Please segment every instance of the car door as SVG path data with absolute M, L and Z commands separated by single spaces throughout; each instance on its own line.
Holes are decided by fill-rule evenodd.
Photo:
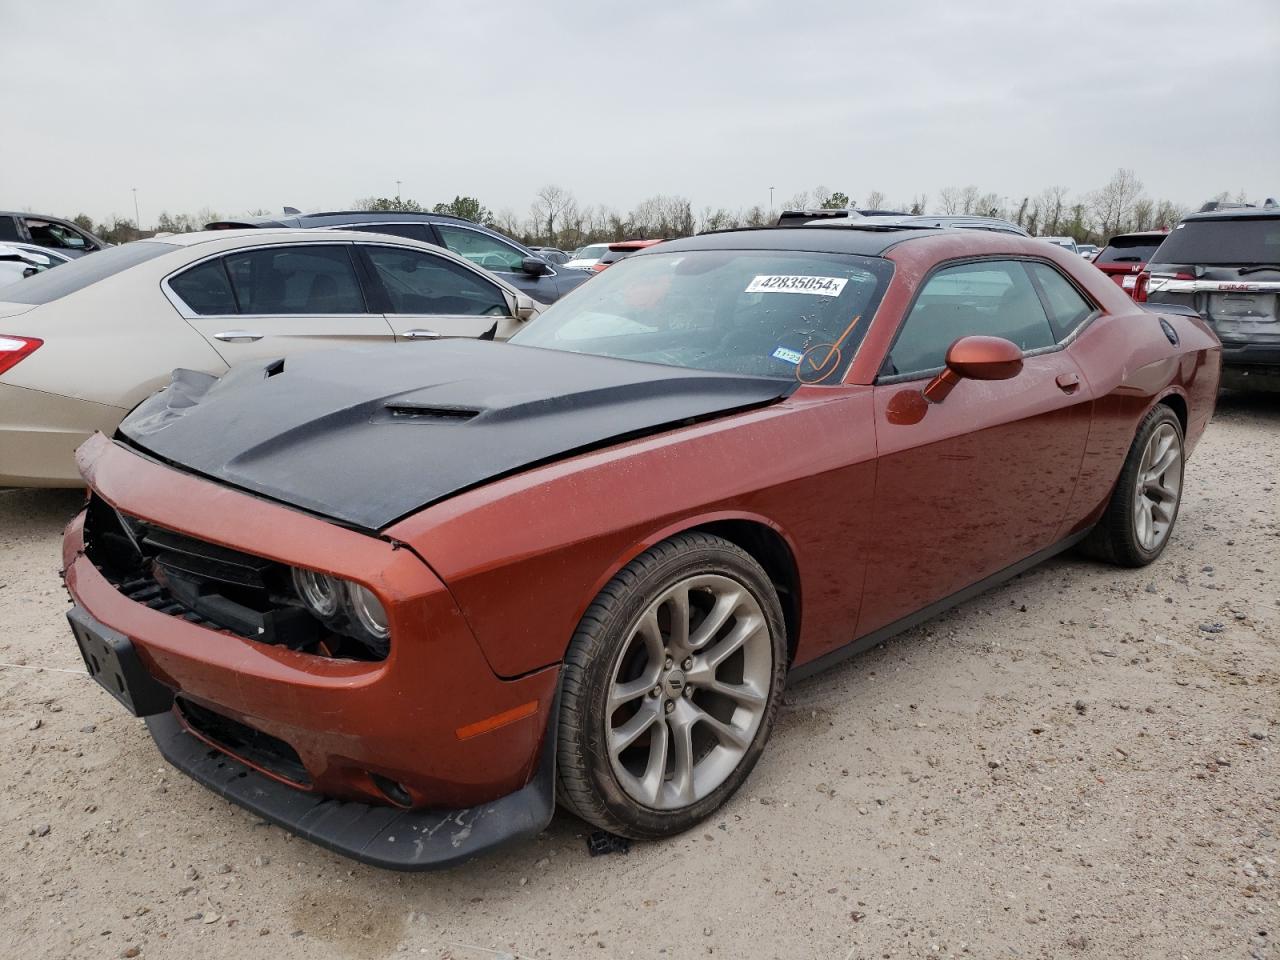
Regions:
M 952 264 L 938 269 L 926 280 L 900 328 L 873 392 L 878 459 L 874 509 L 868 521 L 875 526 L 878 554 L 868 568 L 858 630 L 861 635 L 891 624 L 1055 544 L 1076 484 L 1090 425 L 1092 398 L 1081 371 L 1052 324 L 1025 261 L 1009 259 Z M 920 391 L 941 370 L 948 347 L 967 335 L 1000 336 L 1024 349 L 1023 370 L 1011 379 L 996 381 L 962 380 L 941 403 L 926 402 Z
M 481 231 L 459 225 L 436 223 L 435 228 L 446 248 L 486 270 L 496 273 L 504 280 L 541 303 L 550 304 L 560 296 L 557 271 L 548 264 L 546 273 L 535 276 L 523 271 L 523 262 L 532 254 Z
M 276 357 L 305 349 L 330 348 L 359 343 L 393 342 L 393 332 L 380 311 L 369 307 L 360 283 L 350 243 L 300 243 L 271 245 L 232 251 L 197 263 L 165 280 L 166 293 L 191 325 L 203 335 L 228 364 L 251 359 Z
M 360 243 L 354 247 L 366 266 L 374 305 L 382 309 L 397 340 L 425 340 L 446 337 L 478 337 L 492 333 L 495 339 L 506 339 L 518 329 L 520 322 L 515 318 L 513 297 L 484 274 L 450 258 L 407 247 Z

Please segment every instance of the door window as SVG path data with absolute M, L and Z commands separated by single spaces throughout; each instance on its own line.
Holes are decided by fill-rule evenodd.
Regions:
M 168 283 L 173 292 L 197 315 L 225 315 L 238 313 L 236 303 L 221 257 L 197 265 L 172 278 Z
M 43 220 L 32 218 L 26 218 L 25 223 L 33 242 L 38 245 L 59 249 L 88 250 L 93 248 L 86 238 L 73 228 Z
M 1088 317 L 1094 312 L 1094 308 L 1059 271 L 1045 263 L 1031 263 L 1027 265 L 1042 293 L 1049 312 L 1049 320 L 1058 342 L 1066 337 Z
M 21 239 L 18 233 L 16 220 L 10 216 L 0 215 L 0 240 L 11 240 L 16 241 Z
M 959 338 L 971 335 L 997 336 L 1010 340 L 1026 351 L 1053 345 L 1057 339 L 1021 261 L 985 261 L 945 268 L 934 274 L 925 284 L 905 321 L 891 350 L 886 372 L 891 375 L 923 373 L 944 367 L 947 349 Z
M 500 289 L 464 266 L 452 262 L 442 257 L 402 248 L 368 246 L 363 248 L 376 275 L 388 297 L 390 312 L 402 314 L 489 316 L 508 316 L 510 311 L 505 297 Z
M 340 228 L 361 232 L 398 236 L 423 242 L 434 243 L 435 239 L 430 232 L 429 227 L 424 223 L 367 223 L 365 224 L 355 224 Z
M 507 272 L 519 272 L 526 254 L 508 244 L 475 230 L 437 223 L 436 227 L 445 246 L 450 250 L 486 269 Z
M 262 249 L 228 255 L 224 260 L 240 313 L 255 315 L 286 314 L 358 314 L 368 312 L 346 246 L 301 245 Z

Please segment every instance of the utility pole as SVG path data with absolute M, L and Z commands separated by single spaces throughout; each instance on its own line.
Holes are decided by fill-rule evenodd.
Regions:
M 141 230 L 141 226 L 137 195 L 137 188 L 133 186 L 132 191 L 135 210 L 135 227 L 140 236 Z

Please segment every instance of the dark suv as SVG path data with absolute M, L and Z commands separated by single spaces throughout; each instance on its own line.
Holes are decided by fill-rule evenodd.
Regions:
M 28 213 L 0 211 L 0 243 L 8 241 L 31 244 L 56 250 L 69 257 L 74 258 L 105 248 L 108 244 L 70 221 L 55 217 Z
M 1280 207 L 1270 205 L 1263 208 L 1224 209 L 1190 215 L 1180 222 L 1152 255 L 1147 269 L 1139 276 L 1134 299 L 1191 307 L 1212 326 L 1222 342 L 1222 386 L 1239 389 L 1280 390 L 1280 312 L 1276 309 L 1280 294 Z
M 401 236 L 444 247 L 494 273 L 541 303 L 551 303 L 592 276 L 588 271 L 554 266 L 520 243 L 498 232 L 464 218 L 434 213 L 343 211 L 316 213 L 289 212 L 278 216 L 220 220 L 205 225 L 207 229 L 271 228 L 343 229 Z

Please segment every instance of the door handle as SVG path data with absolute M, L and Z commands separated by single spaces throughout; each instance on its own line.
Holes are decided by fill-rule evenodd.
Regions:
M 220 341 L 231 343 L 248 343 L 255 342 L 263 338 L 262 334 L 241 330 L 231 330 L 229 331 L 224 331 L 213 334 L 214 338 Z
M 1056 383 L 1059 388 L 1067 393 L 1074 393 L 1079 386 L 1080 382 L 1079 376 L 1074 373 L 1061 373 L 1056 378 Z
M 426 329 L 411 329 L 403 332 L 403 336 L 408 339 L 439 339 L 442 335 L 438 332 Z

